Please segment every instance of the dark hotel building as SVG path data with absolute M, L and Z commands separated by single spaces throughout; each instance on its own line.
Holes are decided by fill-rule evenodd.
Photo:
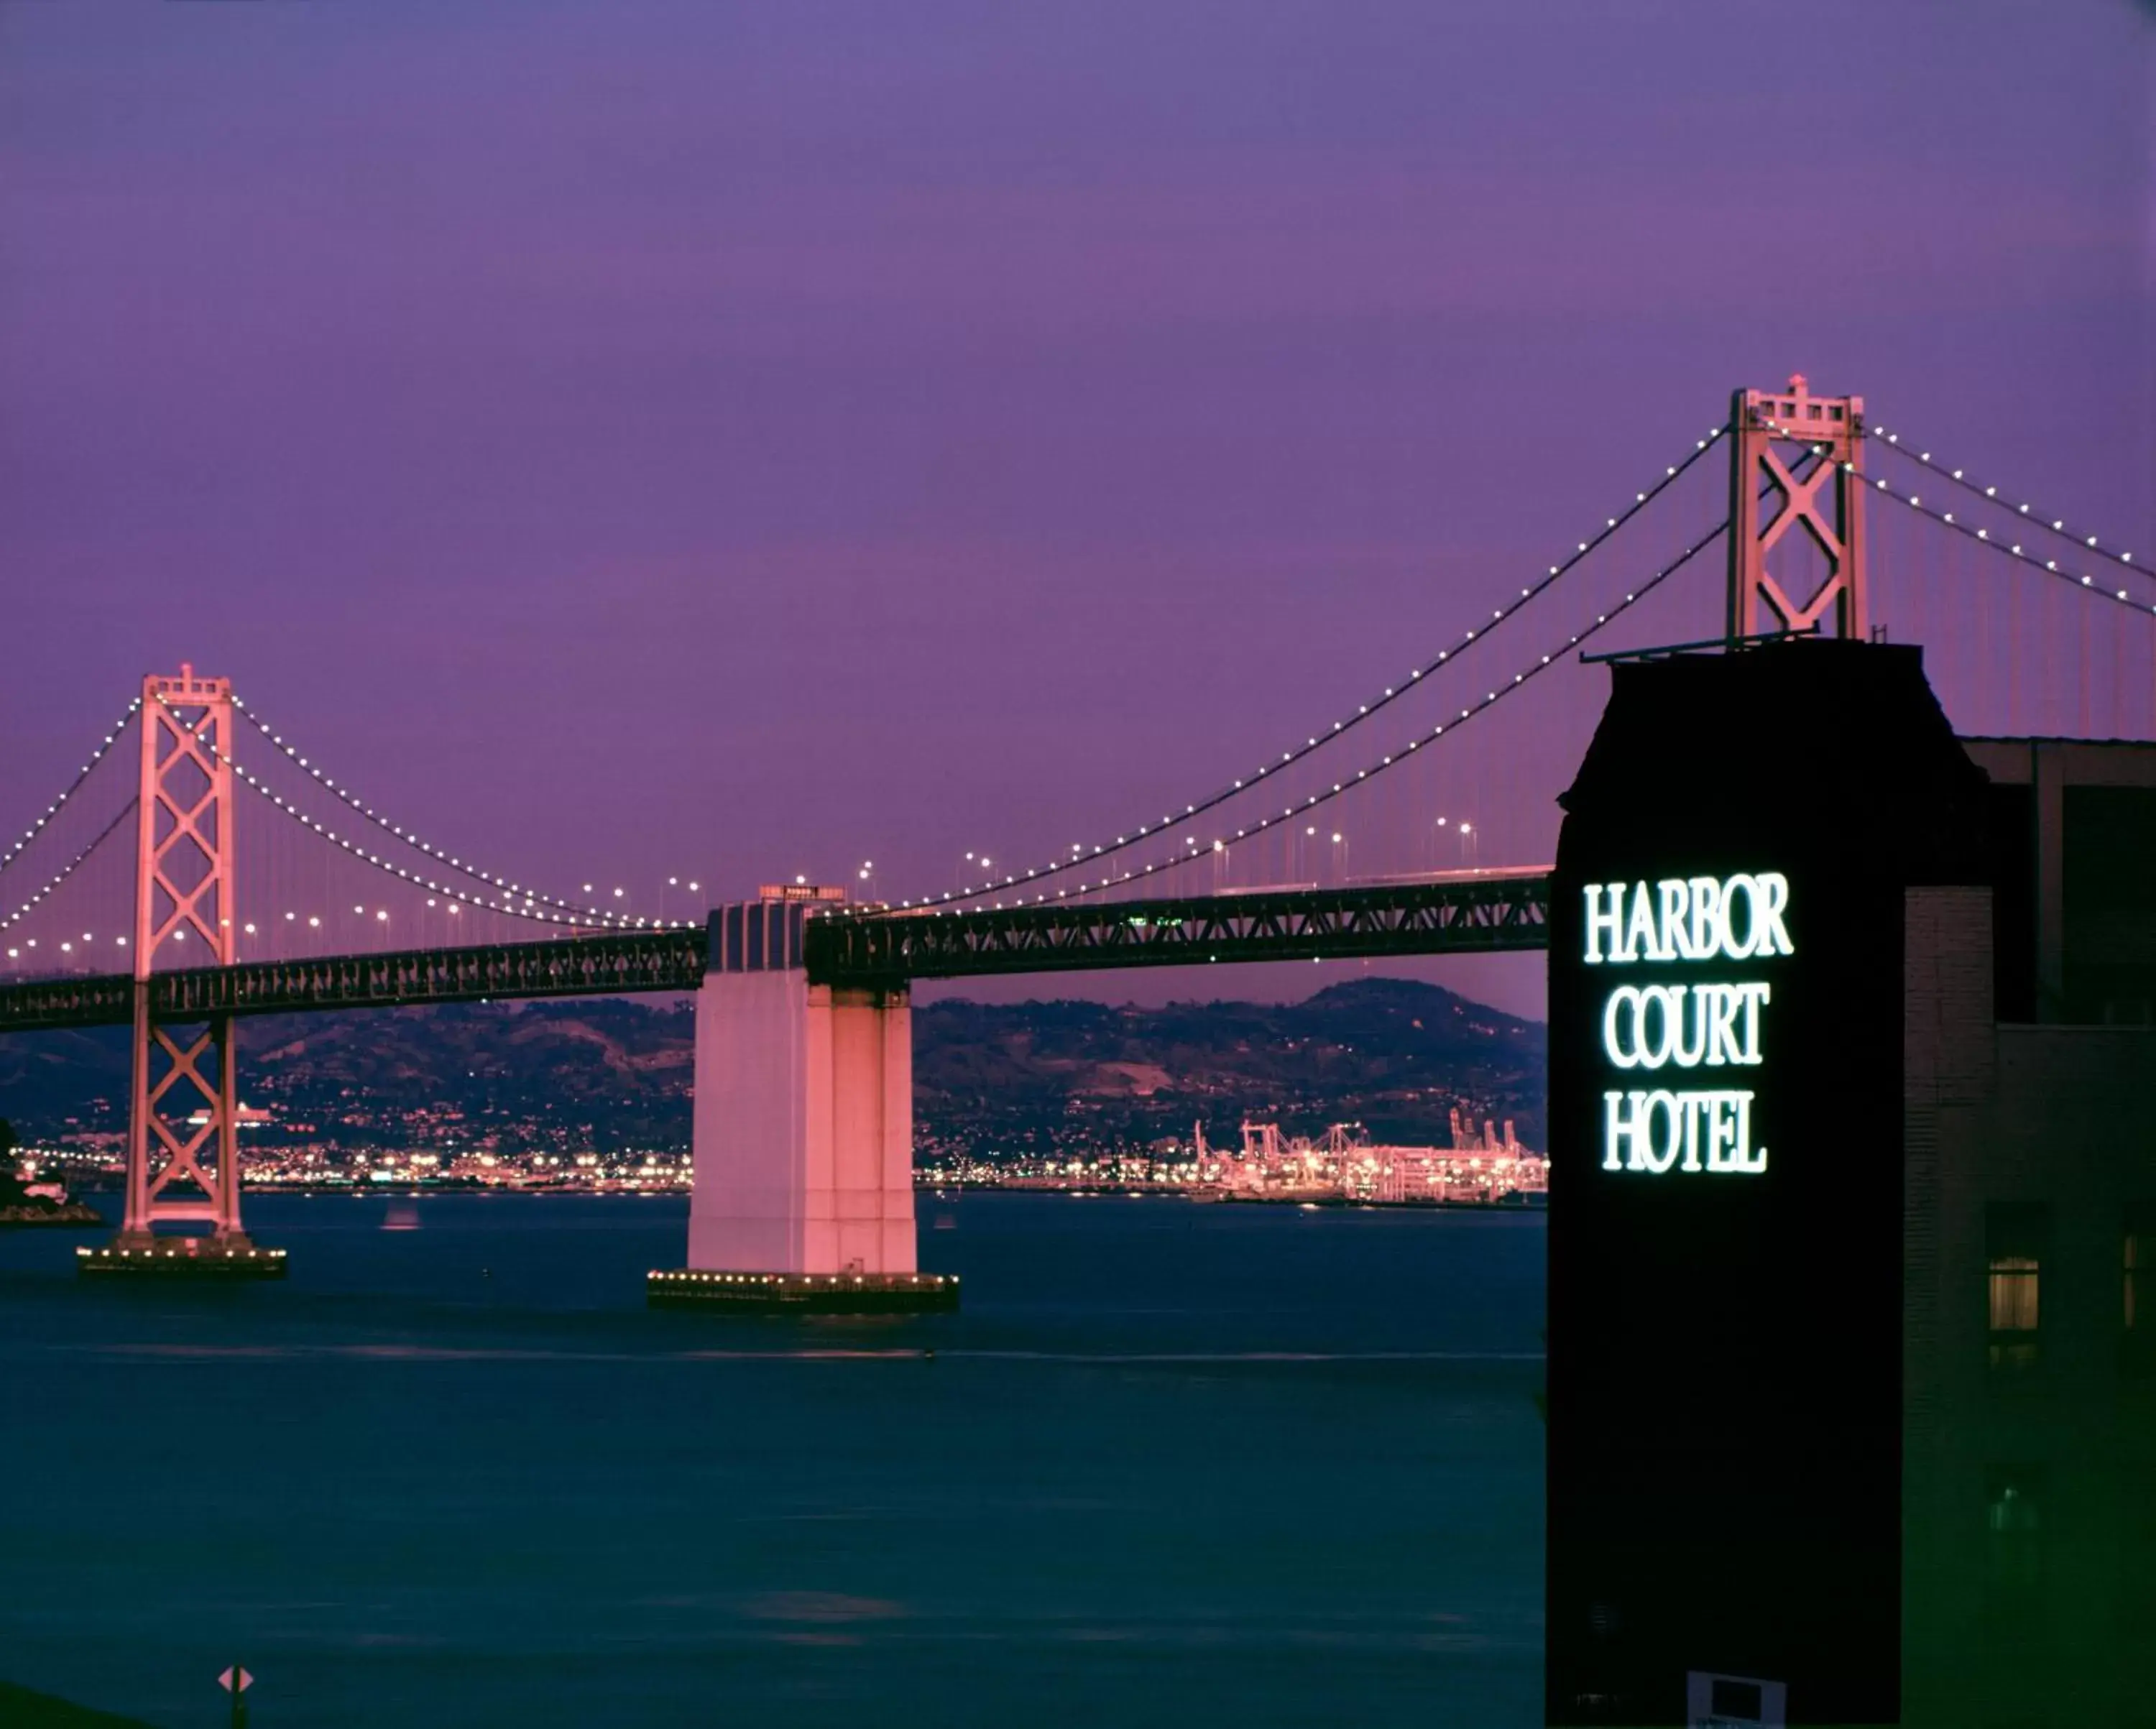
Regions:
M 1917 648 L 1789 639 L 1732 654 L 1672 655 L 1614 665 L 1609 705 L 1564 804 L 1551 925 L 1552 1124 L 1547 1717 L 1552 1725 L 1895 1724 L 1956 1729 L 2156 1728 L 2156 746 L 1954 737 L 1925 680 Z

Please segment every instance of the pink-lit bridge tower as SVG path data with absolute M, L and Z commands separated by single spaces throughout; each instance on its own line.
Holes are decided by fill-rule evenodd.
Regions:
M 161 960 L 182 966 L 229 966 L 235 957 L 233 767 L 234 705 L 229 680 L 199 676 L 185 663 L 177 675 L 147 675 L 142 690 L 133 955 L 133 1048 L 125 1205 L 121 1229 L 110 1245 L 81 1256 L 82 1270 L 182 1271 L 242 1276 L 277 1276 L 285 1270 L 283 1251 L 256 1249 L 242 1229 L 233 1017 L 218 1013 L 195 1023 L 162 1023 L 153 1007 L 151 975 Z M 159 1226 L 208 1224 L 208 1234 L 159 1231 Z
M 1727 636 L 1733 642 L 1772 634 L 1810 633 L 1864 640 L 1870 630 L 1864 540 L 1864 402 L 1861 397 L 1815 398 L 1804 375 L 1794 374 L 1785 390 L 1739 389 L 1732 398 Z

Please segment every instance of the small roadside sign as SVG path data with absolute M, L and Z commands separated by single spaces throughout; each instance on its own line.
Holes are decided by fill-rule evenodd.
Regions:
M 218 1675 L 219 1684 L 231 1697 L 230 1721 L 233 1729 L 246 1729 L 249 1711 L 244 1695 L 255 1679 L 241 1664 L 234 1663 Z

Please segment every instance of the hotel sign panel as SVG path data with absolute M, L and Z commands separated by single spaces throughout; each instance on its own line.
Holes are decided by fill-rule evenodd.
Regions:
M 1758 1175 L 1767 1168 L 1767 1148 L 1754 1142 L 1751 1125 L 1756 1090 L 1748 1085 L 1689 1085 L 1684 1070 L 1758 1068 L 1763 1064 L 1763 1021 L 1772 997 L 1771 980 L 1761 977 L 1718 982 L 1694 977 L 1675 982 L 1615 984 L 1604 1001 L 1600 1044 L 1605 1060 L 1617 1071 L 1645 1071 L 1645 1085 L 1614 1085 L 1604 1091 L 1603 1170 L 1661 1176 L 1671 1172 Z M 1589 883 L 1584 888 L 1584 965 L 1620 968 L 1689 965 L 1716 970 L 1732 963 L 1763 964 L 1794 954 L 1785 923 L 1789 882 L 1780 872 L 1665 878 L 1655 882 Z
M 1551 1724 L 1685 1722 L 1688 1673 L 1751 1675 L 1786 1689 L 1789 1723 L 1891 1722 L 1899 1715 L 1902 1187 L 1902 913 L 1904 887 L 1934 869 L 1940 805 L 1966 793 L 1971 772 L 1932 699 L 1914 651 L 1806 641 L 1743 654 L 1615 666 L 1610 703 L 1565 805 L 1551 906 L 1550 1231 L 1548 1707 Z M 1761 741 L 1799 738 L 1806 754 L 1776 773 Z

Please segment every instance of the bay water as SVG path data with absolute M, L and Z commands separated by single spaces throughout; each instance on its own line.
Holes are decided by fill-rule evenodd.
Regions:
M 756 1321 L 645 1310 L 644 1273 L 684 1261 L 684 1197 L 475 1194 L 249 1197 L 249 1230 L 292 1255 L 289 1281 L 234 1290 L 77 1281 L 65 1233 L 0 1234 L 0 1678 L 175 1729 L 226 1721 L 217 1673 L 236 1660 L 256 1673 L 252 1729 L 445 1729 L 451 1725 L 1521 1725 L 1540 1721 L 1544 1219 L 1537 1214 L 1200 1204 L 1171 1198 L 921 1194 L 922 1266 L 963 1276 L 964 1310 L 951 1317 Z

